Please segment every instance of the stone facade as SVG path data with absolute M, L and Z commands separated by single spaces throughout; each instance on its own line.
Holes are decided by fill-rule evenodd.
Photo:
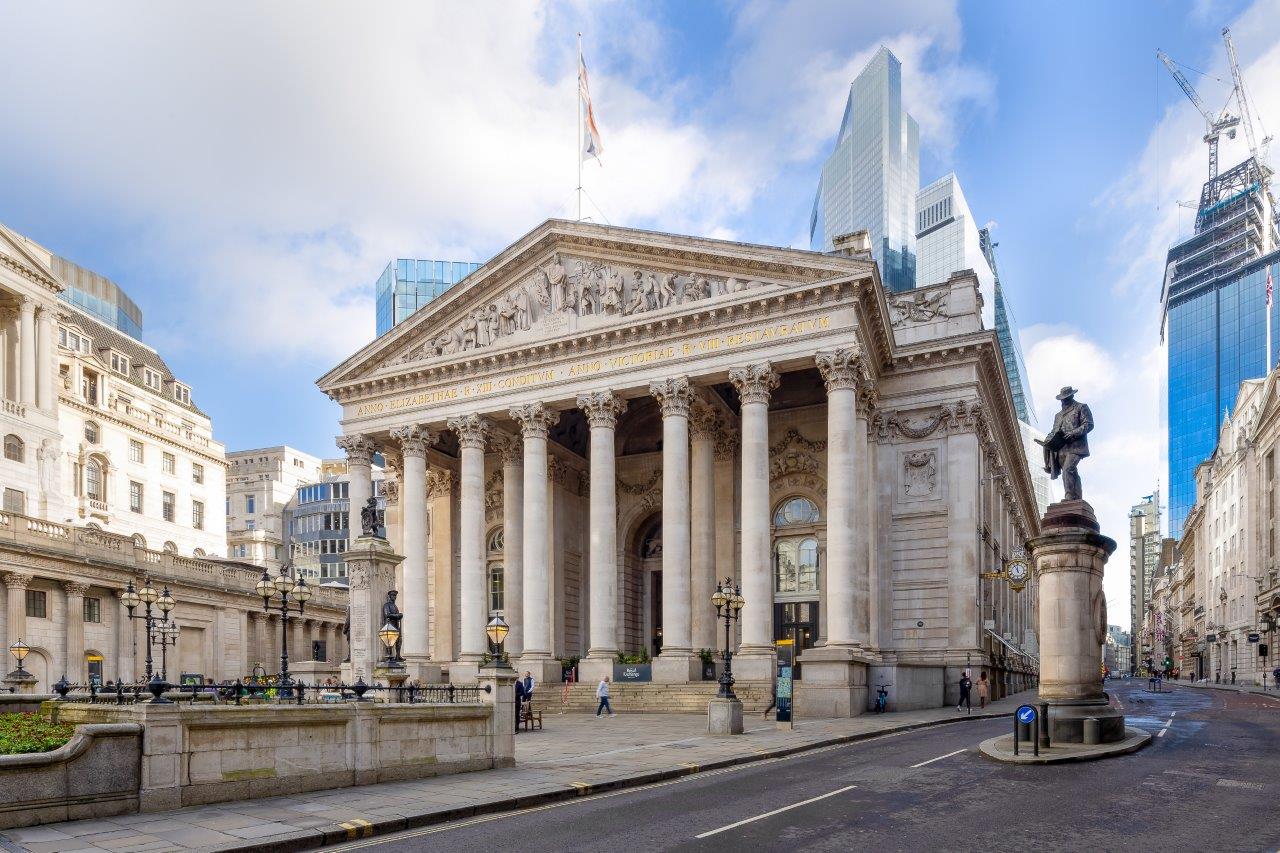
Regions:
M 139 803 L 142 728 L 137 722 L 80 725 L 68 743 L 50 752 L 0 756 L 0 829 L 112 816 L 137 812 Z
M 276 570 L 289 558 L 286 550 L 289 534 L 285 520 L 285 509 L 294 499 L 298 486 L 319 482 L 321 478 L 321 460 L 290 447 L 281 446 L 227 453 L 226 520 L 227 557 Z
M 166 649 L 168 681 L 176 682 L 183 672 L 220 681 L 249 675 L 257 665 L 269 673 L 278 672 L 281 631 L 279 612 L 266 614 L 254 589 L 262 570 L 243 564 L 192 558 L 142 547 L 134 538 L 10 513 L 0 513 L 0 571 L 6 603 L 0 614 L 5 648 L 20 638 L 32 649 L 24 666 L 37 678 L 33 691 L 47 693 L 62 675 L 81 685 L 92 676 L 104 681 L 134 682 L 145 674 L 146 637 L 142 619 L 132 619 L 118 597 L 131 579 L 137 585 L 148 575 L 157 588 L 167 585 L 176 601 L 173 617 L 181 629 L 176 648 Z M 299 663 L 311 661 L 315 641 L 319 641 L 334 672 L 346 653 L 342 633 L 347 597 L 344 590 L 316 589 L 303 617 L 290 619 L 289 657 Z M 153 652 L 155 670 L 160 670 L 162 654 L 158 645 Z
M 377 450 L 389 461 L 388 537 L 404 560 L 397 570 L 407 660 L 461 671 L 485 652 L 484 624 L 498 610 L 512 626 L 507 649 L 544 681 L 560 679 L 560 659 L 582 656 L 582 678 L 597 678 L 618 653 L 655 655 L 654 678 L 677 684 L 699 677 L 696 652 L 719 646 L 709 594 L 716 578 L 737 577 L 745 599 L 734 671 L 743 680 L 764 680 L 773 673 L 775 639 L 796 639 L 803 667 L 838 659 L 850 714 L 864 707 L 868 668 L 890 682 L 913 685 L 901 702 L 917 707 L 950 702 L 965 666 L 990 668 L 998 694 L 1028 685 L 1034 676 L 1035 581 L 1019 593 L 990 578 L 1038 529 L 1038 513 L 995 335 L 982 327 L 976 280 L 962 275 L 910 294 L 886 294 L 870 260 L 551 220 L 520 239 L 468 279 L 321 378 L 320 387 L 343 406 L 341 446 L 350 453 L 352 507 L 368 494 L 368 461 Z

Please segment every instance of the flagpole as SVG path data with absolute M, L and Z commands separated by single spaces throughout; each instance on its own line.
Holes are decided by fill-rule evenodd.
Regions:
M 581 78 L 582 58 L 581 35 L 580 31 L 577 35 L 579 64 L 575 71 L 577 83 L 575 87 L 575 96 L 577 108 L 577 127 L 576 150 L 578 179 L 577 184 L 577 220 L 582 221 L 582 141 L 583 137 L 582 116 Z

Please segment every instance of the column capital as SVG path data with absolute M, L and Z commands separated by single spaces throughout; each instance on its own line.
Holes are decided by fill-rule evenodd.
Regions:
M 714 452 L 716 457 L 723 460 L 732 460 L 737 449 L 739 441 L 739 436 L 736 430 L 727 426 L 722 426 L 715 436 Z
M 360 434 L 337 436 L 335 442 L 338 448 L 346 453 L 349 464 L 372 465 L 372 458 L 376 450 L 374 442 L 367 436 Z
M 771 391 L 777 388 L 781 380 L 768 361 L 762 363 L 730 369 L 728 377 L 743 403 L 761 403 L 768 404 Z
M 491 441 L 495 449 L 499 454 L 504 467 L 517 467 L 523 465 L 523 443 L 520 435 L 495 430 L 491 437 Z
M 68 596 L 78 596 L 83 597 L 88 590 L 90 585 L 84 582 L 63 580 L 61 585 Z
M 650 383 L 649 394 L 658 401 L 661 407 L 663 417 L 688 417 L 690 413 L 691 395 L 688 376 L 678 376 Z
M 253 610 L 248 612 L 254 622 L 263 623 L 267 622 L 269 615 L 266 611 Z
M 616 428 L 618 418 L 627 408 L 626 401 L 618 397 L 611 390 L 603 390 L 578 395 L 576 404 L 586 415 L 591 429 L 612 429 Z
M 833 351 L 820 352 L 815 355 L 815 363 L 822 376 L 828 393 L 837 390 L 858 390 L 860 382 L 865 379 L 867 373 L 862 351 L 860 347 L 855 346 L 848 348 L 840 348 Z
M 558 423 L 559 413 L 546 407 L 544 403 L 536 402 L 513 407 L 509 411 L 510 417 L 520 423 L 522 427 L 522 433 L 525 440 L 540 438 L 546 439 L 549 428 Z
M 694 398 L 691 405 L 690 424 L 690 436 L 693 441 L 714 441 L 718 438 L 723 425 L 718 413 L 713 406 L 700 399 Z
M 487 440 L 492 430 L 492 425 L 489 420 L 477 414 L 470 414 L 448 419 L 446 423 L 448 429 L 453 431 L 457 434 L 461 449 L 485 449 Z
M 391 438 L 399 442 L 402 449 L 403 456 L 407 458 L 412 456 L 425 457 L 428 446 L 434 443 L 435 437 L 431 430 L 422 425 L 414 424 L 393 428 L 390 432 Z
M 6 587 L 11 590 L 25 590 L 29 585 L 33 579 L 33 575 L 29 573 L 18 572 L 14 571 L 8 571 L 3 573 L 3 580 Z
M 457 479 L 456 475 L 452 470 L 433 468 L 427 471 L 426 480 L 426 498 L 431 499 L 449 495 L 454 489 Z
M 24 314 L 31 313 L 33 316 L 37 306 L 35 299 L 28 295 L 19 295 L 19 311 Z

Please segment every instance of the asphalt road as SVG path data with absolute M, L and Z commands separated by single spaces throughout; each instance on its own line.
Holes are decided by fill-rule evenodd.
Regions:
M 979 756 L 976 744 L 1011 727 L 1009 720 L 974 722 L 900 734 L 762 763 L 700 774 L 646 787 L 407 832 L 331 850 L 551 851 L 744 850 L 898 850 L 1155 851 L 1274 851 L 1280 848 L 1280 703 L 1257 696 L 1177 688 L 1159 695 L 1145 692 L 1145 682 L 1112 685 L 1113 698 L 1129 715 L 1128 724 L 1157 734 L 1151 746 L 1135 754 L 1088 763 L 1036 767 L 1003 765 Z

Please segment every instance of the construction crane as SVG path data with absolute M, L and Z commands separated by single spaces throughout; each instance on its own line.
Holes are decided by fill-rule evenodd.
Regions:
M 1253 125 L 1253 120 L 1248 97 L 1238 63 L 1235 48 L 1228 28 L 1224 28 L 1221 33 L 1227 50 L 1234 87 L 1234 95 L 1237 101 L 1241 114 L 1243 127 L 1251 157 L 1258 157 L 1259 148 L 1256 143 Z M 1271 142 L 1272 136 L 1265 136 L 1262 142 L 1262 146 L 1267 146 Z
M 1234 139 L 1236 134 L 1235 128 L 1240 124 L 1240 118 L 1230 113 L 1227 108 L 1230 104 L 1230 98 L 1219 115 L 1215 117 L 1209 110 L 1188 80 L 1171 58 L 1161 50 L 1157 50 L 1157 56 L 1167 68 L 1182 90 L 1206 120 L 1206 132 L 1202 140 L 1209 145 L 1209 178 L 1212 183 L 1218 176 L 1218 151 L 1220 135 L 1225 132 L 1230 139 Z M 1231 65 L 1235 71 L 1234 59 Z

